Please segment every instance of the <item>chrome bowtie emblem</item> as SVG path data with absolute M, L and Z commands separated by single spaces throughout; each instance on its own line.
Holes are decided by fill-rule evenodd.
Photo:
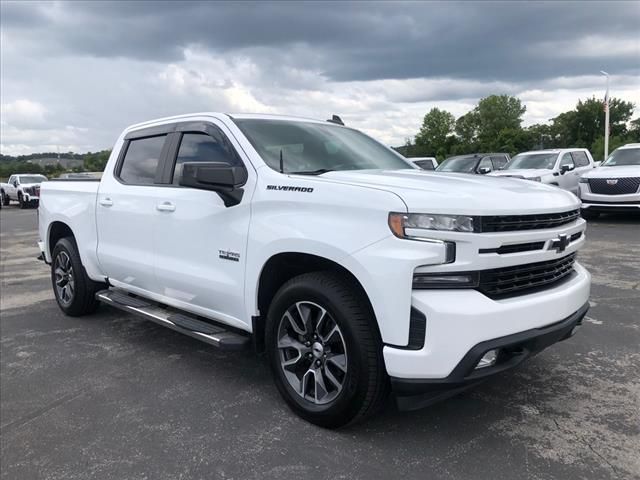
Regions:
M 565 251 L 570 242 L 568 235 L 564 234 L 560 234 L 557 239 L 552 240 L 551 245 L 550 243 L 549 249 L 555 249 L 557 253 L 561 253 Z
M 606 182 L 609 185 L 616 185 L 618 183 L 618 179 L 607 179 Z

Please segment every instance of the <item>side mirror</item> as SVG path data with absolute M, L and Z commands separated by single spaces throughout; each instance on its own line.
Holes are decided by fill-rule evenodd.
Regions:
M 192 188 L 217 192 L 223 200 L 226 207 L 236 205 L 241 201 L 243 194 L 242 186 L 246 183 L 248 177 L 245 167 L 231 166 L 225 163 L 217 162 L 186 162 L 182 164 L 182 172 L 179 181 L 179 185 Z
M 563 175 L 567 172 L 571 171 L 575 169 L 575 165 L 569 164 L 565 164 L 560 166 L 560 173 Z
M 480 167 L 478 171 L 480 174 L 484 174 L 483 175 L 491 172 L 491 169 L 488 167 Z

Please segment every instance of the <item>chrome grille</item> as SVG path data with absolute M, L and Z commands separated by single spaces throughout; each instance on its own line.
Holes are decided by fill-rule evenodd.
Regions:
M 640 185 L 640 177 L 631 177 L 629 178 L 614 178 L 610 179 L 602 178 L 597 178 L 588 179 L 591 192 L 596 194 L 613 195 L 632 194 L 638 192 Z

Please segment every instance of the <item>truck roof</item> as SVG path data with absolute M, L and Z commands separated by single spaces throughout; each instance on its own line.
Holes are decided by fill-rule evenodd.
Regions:
M 287 115 L 252 113 L 240 113 L 236 114 L 232 113 L 214 112 L 199 112 L 154 119 L 131 125 L 125 129 L 128 131 L 135 130 L 140 128 L 183 120 L 188 120 L 194 118 L 206 116 L 216 118 L 220 118 L 224 117 L 232 119 L 260 119 L 283 120 L 291 120 L 325 124 L 328 121 L 296 116 Z

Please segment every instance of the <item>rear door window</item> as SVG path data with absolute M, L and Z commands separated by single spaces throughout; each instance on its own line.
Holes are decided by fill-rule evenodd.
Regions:
M 585 152 L 581 151 L 577 151 L 573 152 L 570 152 L 576 167 L 580 167 L 589 166 L 589 160 Z
M 130 140 L 118 176 L 122 182 L 127 184 L 142 185 L 147 185 L 154 184 L 162 151 L 166 137 L 166 135 L 155 136 Z

